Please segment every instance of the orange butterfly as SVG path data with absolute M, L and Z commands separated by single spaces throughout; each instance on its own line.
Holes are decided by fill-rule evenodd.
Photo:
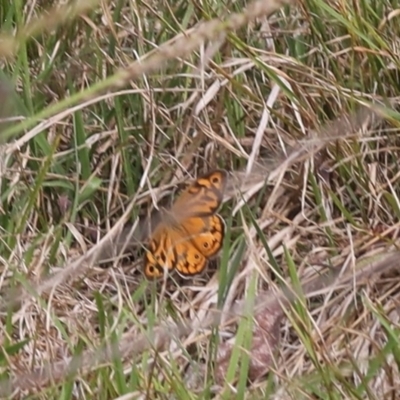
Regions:
M 181 276 L 191 276 L 201 273 L 205 268 L 210 258 L 217 254 L 221 248 L 224 239 L 225 225 L 224 221 L 216 212 L 221 204 L 228 177 L 227 171 L 221 170 L 216 170 L 199 178 L 187 187 L 180 195 L 155 228 L 149 239 L 149 245 L 145 255 L 144 272 L 148 279 L 163 277 L 164 271 L 171 271 L 175 269 Z

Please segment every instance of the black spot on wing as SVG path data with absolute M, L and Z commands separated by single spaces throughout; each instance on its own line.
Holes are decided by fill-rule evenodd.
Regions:
M 160 242 L 154 239 L 149 243 L 149 250 L 153 253 L 159 248 Z
M 201 191 L 203 187 L 198 185 L 192 185 L 194 186 L 190 186 L 187 190 L 188 193 L 191 194 L 197 194 Z

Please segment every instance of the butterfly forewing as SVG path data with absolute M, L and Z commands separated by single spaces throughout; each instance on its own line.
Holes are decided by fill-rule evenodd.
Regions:
M 191 184 L 183 191 L 174 204 L 170 211 L 178 216 L 183 215 L 184 217 L 197 216 L 208 216 L 214 214 L 220 206 L 223 199 L 223 193 L 225 189 L 227 178 L 227 172 L 222 170 L 217 170 L 200 178 Z

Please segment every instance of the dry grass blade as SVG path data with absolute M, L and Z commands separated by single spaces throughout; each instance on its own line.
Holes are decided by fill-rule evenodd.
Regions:
M 279 293 L 260 293 L 257 299 L 257 306 L 254 313 L 254 330 L 250 353 L 249 378 L 253 381 L 263 376 L 272 366 L 277 365 L 276 358 L 280 336 L 279 331 L 280 325 L 285 313 L 284 308 L 297 299 L 299 295 L 291 288 L 285 288 Z M 325 292 L 347 287 L 353 282 L 358 287 L 364 280 L 391 270 L 398 267 L 400 252 L 396 252 L 390 254 L 371 257 L 359 262 L 354 272 L 339 277 L 341 272 L 340 267 L 335 273 L 330 272 L 325 276 L 315 278 L 302 284 L 302 291 L 307 298 Z M 234 337 L 230 341 L 222 343 L 219 347 L 216 363 L 215 378 L 216 382 L 221 385 L 224 383 L 234 346 Z
M 316 133 L 316 138 L 305 144 L 299 144 L 284 160 L 280 159 L 267 161 L 261 161 L 262 165 L 257 165 L 248 177 L 245 172 L 232 172 L 229 180 L 224 198 L 225 201 L 235 197 L 240 193 L 247 192 L 243 198 L 247 199 L 263 185 L 265 181 L 275 178 L 293 164 L 310 158 L 317 152 L 332 141 L 348 138 L 363 127 L 369 129 L 381 119 L 378 107 L 374 106 L 370 108 L 364 106 L 352 115 L 347 115 L 333 121 Z M 78 260 L 67 266 L 58 274 L 47 279 L 36 287 L 29 289 L 38 294 L 48 292 L 71 277 L 75 279 L 80 276 L 92 265 L 97 262 L 121 255 L 126 250 L 130 250 L 144 241 L 160 219 L 160 213 L 156 212 L 138 223 L 136 229 L 130 225 L 120 228 L 132 208 L 128 208 L 124 215 L 116 226 L 93 248 L 85 255 Z M 30 295 L 16 296 L 15 292 L 5 297 L 5 303 L 1 306 L 2 311 L 27 299 Z M 242 200 L 236 207 L 233 214 L 244 204 Z
M 3 301 L 0 310 L 4 312 L 10 309 L 15 309 L 20 307 L 24 302 L 32 297 L 40 296 L 43 294 L 47 294 L 51 291 L 55 290 L 58 285 L 65 283 L 69 280 L 74 280 L 81 276 L 96 263 L 102 258 L 109 255 L 110 243 L 114 243 L 115 239 L 119 237 L 118 233 L 120 232 L 132 209 L 135 200 L 133 200 L 121 218 L 103 238 L 85 254 L 64 267 L 60 272 L 55 273 L 43 281 L 35 285 L 28 284 L 28 288 L 13 289 L 3 295 Z M 124 247 L 122 246 L 120 250 L 122 251 Z M 127 238 L 130 239 L 129 233 Z
M 85 397 L 208 398 L 319 398 L 325 391 L 333 398 L 396 398 L 399 385 L 398 339 L 400 286 L 398 269 L 400 226 L 399 156 L 400 152 L 396 45 L 400 30 L 395 22 L 396 6 L 388 2 L 376 7 L 355 2 L 221 1 L 143 3 L 137 0 L 72 2 L 47 6 L 44 1 L 0 2 L 1 35 L 0 55 L 10 54 L 1 67 L 15 88 L 16 105 L 24 118 L 9 118 L 10 89 L 0 83 L 0 118 L 13 124 L 0 127 L 0 248 L 1 333 L 0 372 L 7 379 L 0 384 L 1 394 L 17 397 Z M 159 222 L 180 229 L 190 202 L 182 202 L 176 214 L 171 212 L 185 183 L 219 169 L 229 171 L 229 181 L 219 213 L 225 224 L 223 245 L 200 274 L 183 280 L 175 272 L 156 282 L 144 279 L 144 252 L 148 251 Z M 174 249 L 175 238 L 163 246 Z
M 61 25 L 78 17 L 84 15 L 95 8 L 99 4 L 100 0 L 88 0 L 84 2 L 78 2 L 72 5 L 70 3 L 60 6 L 58 5 L 46 11 L 39 17 L 34 19 L 20 29 L 15 37 L 7 34 L 0 34 L 0 57 L 4 57 L 9 58 L 17 52 L 21 44 L 32 38 L 37 36 L 41 33 L 46 32 L 50 32 L 57 28 Z
M 10 380 L 3 380 L 0 384 L 0 395 L 4 396 L 16 390 L 26 390 L 39 389 L 51 382 L 58 382 L 78 371 L 82 374 L 87 373 L 98 364 L 112 361 L 114 357 L 132 358 L 150 349 L 161 351 L 166 349 L 172 340 L 178 340 L 189 333 L 210 328 L 219 325 L 222 317 L 227 325 L 237 322 L 247 305 L 244 299 L 236 305 L 228 315 L 222 315 L 220 311 L 213 311 L 211 316 L 205 321 L 201 323 L 186 321 L 177 325 L 160 326 L 154 330 L 151 340 L 146 334 L 136 338 L 131 332 L 125 333 L 118 344 L 109 343 L 95 351 L 85 351 L 83 355 L 70 358 L 69 360 L 51 363 L 45 368 L 41 367 L 30 373 L 19 375 Z M 284 315 L 284 309 L 298 298 L 297 291 L 292 288 L 286 287 L 277 292 L 271 291 L 257 295 L 254 317 L 256 321 L 251 353 L 252 354 L 249 375 L 253 379 L 260 377 L 268 371 L 274 358 L 279 343 L 278 326 Z M 340 277 L 340 269 L 333 273 L 329 272 L 323 276 L 318 276 L 302 284 L 302 292 L 307 298 L 328 290 L 337 290 L 341 287 L 345 287 L 352 281 L 359 285 L 366 279 L 387 272 L 398 266 L 400 252 L 396 251 L 385 255 L 379 255 L 365 259 L 358 264 L 355 271 Z M 233 346 L 230 342 L 220 346 L 217 361 L 216 382 L 223 383 Z
M 122 79 L 116 85 L 123 85 L 130 80 L 158 69 L 167 61 L 188 55 L 202 43 L 207 40 L 211 40 L 219 36 L 221 31 L 238 29 L 245 24 L 259 17 L 273 13 L 284 4 L 290 3 L 290 1 L 258 1 L 251 3 L 243 13 L 231 15 L 225 23 L 215 20 L 204 23 L 193 32 L 189 37 L 183 36 L 173 43 L 162 46 L 151 54 L 145 59 L 135 63 L 122 71 L 118 76 Z M 110 240 L 113 234 L 110 231 L 104 239 L 85 256 L 63 269 L 63 271 L 51 277 L 36 287 L 29 289 L 38 294 L 54 289 L 54 286 L 59 284 L 72 276 L 77 277 L 86 271 L 93 262 L 94 256 L 96 260 L 109 256 L 110 252 L 110 242 L 114 247 L 116 243 L 122 243 L 122 247 L 130 246 L 131 240 L 125 240 L 124 236 L 131 228 L 129 227 L 118 235 L 115 240 Z M 30 296 L 26 294 L 16 295 L 15 289 L 13 292 L 5 296 L 6 301 L 0 309 L 5 310 L 22 302 Z M 134 242 L 137 242 L 139 234 L 139 241 L 143 240 L 144 234 L 148 233 L 144 227 L 148 226 L 148 221 L 146 221 L 137 232 L 133 234 Z M 158 216 L 153 216 L 153 218 L 158 218 Z M 38 130 L 36 134 L 41 133 Z M 119 255 L 119 248 L 117 252 Z
M 265 159 L 260 161 L 254 165 L 250 173 L 242 171 L 236 171 L 232 173 L 232 178 L 229 183 L 226 193 L 225 199 L 227 200 L 236 196 L 238 192 L 246 192 L 251 190 L 258 191 L 260 185 L 262 185 L 266 180 L 270 181 L 275 179 L 280 175 L 288 168 L 294 164 L 311 158 L 325 147 L 330 144 L 338 140 L 343 140 L 351 138 L 361 130 L 369 133 L 383 118 L 383 110 L 377 105 L 361 106 L 355 113 L 342 116 L 334 120 L 317 130 L 310 133 L 311 138 L 303 143 L 298 144 L 292 148 L 287 156 L 280 155 L 273 159 Z
M 200 47 L 199 46 L 205 42 L 214 40 L 218 42 L 224 33 L 237 30 L 261 17 L 268 16 L 276 11 L 286 4 L 290 4 L 294 1 L 288 0 L 259 0 L 252 2 L 240 13 L 231 14 L 225 21 L 213 20 L 205 22 L 188 34 L 182 36 L 171 43 L 162 45 L 143 60 L 134 63 L 126 69 L 122 70 L 119 75 L 120 80 L 116 85 L 121 86 L 125 85 L 129 80 L 138 78 L 143 74 L 149 74 L 157 70 L 170 60 L 180 58 L 184 58 Z
M 186 58 L 207 41 L 218 41 L 223 37 L 226 32 L 237 30 L 261 17 L 270 15 L 286 4 L 291 4 L 292 0 L 259 0 L 251 3 L 240 13 L 232 14 L 222 22 L 217 19 L 205 22 L 201 24 L 191 32 L 176 38 L 171 42 L 165 43 L 139 60 L 126 67 L 121 69 L 111 78 L 92 88 L 88 93 L 84 93 L 69 99 L 46 110 L 40 116 L 40 118 L 46 118 L 61 110 L 78 102 L 91 99 L 107 91 L 125 86 L 130 81 L 135 80 L 159 70 L 169 62 L 173 60 Z M 6 36 L 2 48 L 2 53 L 6 55 L 14 54 L 16 48 L 17 41 Z M 44 29 L 42 21 L 44 20 L 40 19 L 30 28 L 26 28 L 28 32 Z M 32 125 L 32 121 L 27 121 L 26 124 L 20 124 L 25 128 Z M 81 11 L 79 7 L 75 10 L 81 12 L 86 12 L 88 7 L 84 6 Z M 7 132 L 7 135 L 14 135 L 14 128 Z M 60 14 L 57 9 L 56 12 L 58 17 Z M 15 131 L 19 131 L 18 126 Z

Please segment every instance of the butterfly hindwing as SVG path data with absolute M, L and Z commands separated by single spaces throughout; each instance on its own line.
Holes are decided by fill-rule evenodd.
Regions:
M 176 269 L 179 274 L 183 276 L 192 276 L 201 273 L 205 268 L 208 262 L 208 261 L 204 255 L 188 241 L 184 243 L 176 245 L 176 248 L 179 255 L 178 257 L 178 261 L 176 265 Z
M 203 224 L 200 218 L 193 218 L 191 222 L 192 234 L 186 234 L 183 226 L 168 230 L 160 230 L 157 235 L 154 235 L 145 256 L 145 273 L 148 278 L 158 278 L 163 276 L 165 270 L 169 271 L 175 268 L 182 276 L 192 276 L 200 273 L 205 269 L 208 260 L 194 244 L 192 239 L 199 236 L 200 232 L 192 232 L 201 228 Z M 197 221 L 196 230 L 193 226 Z M 162 244 L 159 240 L 163 240 Z
M 164 274 L 164 270 L 171 270 L 175 267 L 177 260 L 176 254 L 173 247 L 174 240 L 171 236 L 170 231 L 163 226 L 159 225 L 153 235 L 149 243 L 148 249 L 145 254 L 145 273 L 148 278 L 159 278 Z
M 225 229 L 225 224 L 222 218 L 217 214 L 207 217 L 197 217 L 189 218 L 181 224 L 186 231 L 194 233 L 189 238 L 193 245 L 208 259 L 218 253 L 222 246 Z

